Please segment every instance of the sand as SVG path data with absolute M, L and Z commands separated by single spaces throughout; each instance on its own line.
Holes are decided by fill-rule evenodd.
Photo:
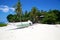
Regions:
M 44 24 L 40 24 L 36 23 L 38 24 L 33 24 L 33 25 L 25 28 L 19 29 L 15 29 L 18 27 L 9 25 L 6 27 L 0 27 L 0 40 L 60 40 L 60 25 L 50 25 Z

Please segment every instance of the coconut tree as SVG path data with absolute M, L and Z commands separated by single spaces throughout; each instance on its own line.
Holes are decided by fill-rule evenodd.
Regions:
M 17 4 L 13 7 L 15 7 L 15 11 L 17 15 L 17 19 L 18 17 L 21 23 L 22 11 L 20 0 L 18 0 Z
M 32 21 L 36 22 L 37 12 L 37 8 L 36 7 L 32 7 L 30 15 L 32 19 Z

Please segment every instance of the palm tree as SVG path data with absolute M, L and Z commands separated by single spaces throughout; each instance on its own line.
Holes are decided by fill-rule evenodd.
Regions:
M 35 7 L 33 7 L 31 11 L 30 15 L 33 21 L 36 22 L 37 12 L 37 8 Z
M 17 4 L 15 6 L 15 11 L 17 14 L 17 18 L 19 18 L 20 22 L 21 22 L 22 10 L 20 0 L 18 0 Z

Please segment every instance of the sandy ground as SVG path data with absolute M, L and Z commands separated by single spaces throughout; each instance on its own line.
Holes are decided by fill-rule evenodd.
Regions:
M 60 40 L 60 25 L 53 25 L 41 24 L 35 24 L 26 28 L 20 29 L 15 29 L 16 27 L 11 26 L 3 27 L 1 28 L 0 26 L 0 40 Z

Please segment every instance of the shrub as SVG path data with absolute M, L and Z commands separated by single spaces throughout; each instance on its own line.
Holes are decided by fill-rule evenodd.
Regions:
M 1 23 L 0 22 L 0 27 L 7 26 L 7 24 Z
M 43 17 L 42 23 L 47 24 L 55 24 L 56 22 L 56 18 L 57 18 L 55 14 L 53 13 L 47 13 L 44 18 Z

